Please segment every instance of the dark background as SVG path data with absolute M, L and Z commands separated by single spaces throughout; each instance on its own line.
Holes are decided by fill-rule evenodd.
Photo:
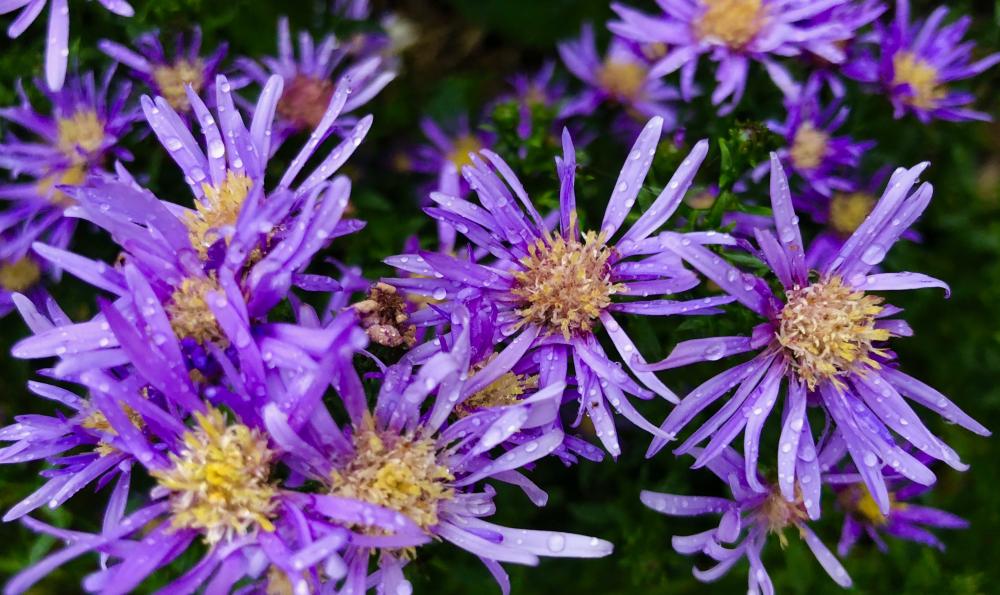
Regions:
M 885 98 L 852 92 L 850 134 L 880 142 L 865 158 L 865 171 L 932 160 L 926 178 L 936 186 L 935 199 L 919 225 L 924 242 L 899 244 L 884 264 L 888 270 L 916 270 L 947 280 L 954 291 L 949 301 L 938 290 L 892 295 L 917 333 L 915 337 L 894 341 L 904 369 L 941 390 L 990 428 L 1000 428 L 1000 339 L 995 308 L 1000 296 L 1000 127 L 977 123 L 922 125 L 912 118 L 894 122 Z M 417 209 L 418 190 L 427 178 L 391 170 L 392 156 L 421 141 L 417 122 L 424 113 L 446 119 L 465 112 L 477 119 L 486 103 L 507 89 L 508 75 L 556 57 L 554 42 L 577 33 L 581 21 L 594 21 L 600 34 L 610 13 L 602 0 L 460 0 L 375 2 L 376 11 L 390 7 L 418 23 L 421 41 L 404 55 L 405 72 L 370 105 L 376 125 L 350 165 L 357 215 L 369 221 L 368 229 L 334 244 L 332 255 L 365 267 L 370 278 L 385 272 L 379 259 L 401 250 L 401 238 L 420 231 L 431 246 L 431 227 Z M 564 468 L 555 460 L 541 463 L 531 477 L 551 494 L 548 506 L 538 510 L 516 491 L 500 488 L 498 521 L 521 527 L 570 530 L 614 541 L 616 554 L 600 561 L 547 560 L 537 569 L 510 567 L 515 593 L 744 593 L 746 564 L 739 565 L 720 583 L 702 586 L 689 574 L 692 560 L 672 552 L 669 536 L 708 529 L 710 519 L 681 520 L 660 516 L 638 503 L 641 488 L 693 494 L 718 494 L 719 482 L 664 453 L 650 462 L 642 459 L 649 437 L 623 429 L 621 460 Z M 938 467 L 940 482 L 923 502 L 961 514 L 973 524 L 968 531 L 940 533 L 949 549 L 944 553 L 892 539 L 888 556 L 864 541 L 844 562 L 860 593 L 950 593 L 968 595 L 997 592 L 1000 512 L 995 444 L 948 425 L 929 414 L 922 416 L 973 467 L 965 474 Z M 221 39 L 230 42 L 230 56 L 274 54 L 277 14 L 288 13 L 294 26 L 318 33 L 349 28 L 323 12 L 322 2 L 262 2 L 258 0 L 135 0 L 136 17 L 126 20 L 114 17 L 94 3 L 71 2 L 71 56 L 86 68 L 103 68 L 106 62 L 94 47 L 102 36 L 124 42 L 153 26 L 172 33 L 200 23 L 209 50 Z M 492 592 L 489 575 L 471 555 L 436 544 L 426 548 L 406 571 L 420 593 Z M 600 113 L 590 122 L 598 137 L 584 158 L 577 187 L 584 213 L 599 214 L 627 150 L 607 132 L 610 113 Z M 840 593 L 800 541 L 791 535 L 785 551 L 772 539 L 764 560 L 780 594 Z M 738 112 L 725 120 L 714 117 L 706 102 L 696 102 L 688 118 L 689 139 L 726 137 L 737 122 L 784 118 L 779 98 L 760 72 Z M 12 104 L 14 80 L 40 75 L 46 14 L 19 40 L 0 39 L 0 105 Z M 23 362 L 0 356 L 0 425 L 19 413 L 51 411 L 49 404 L 28 396 L 23 387 L 40 362 Z M 0 577 L 8 576 L 53 548 L 52 539 L 40 538 L 16 524 L 0 525 Z M 728 320 L 685 326 L 671 320 L 629 327 L 650 357 L 663 355 L 677 339 L 728 329 Z M 163 199 L 191 200 L 176 170 L 160 150 L 142 150 L 130 170 L 147 174 L 150 185 Z M 86 491 L 58 511 L 39 510 L 38 517 L 61 526 L 96 530 L 105 494 Z M 999 48 L 997 7 L 989 2 L 954 2 L 952 11 L 974 15 L 973 34 L 982 56 Z M 4 511 L 39 485 L 39 464 L 0 468 L 0 506 Z M 537 172 L 525 181 L 539 203 L 550 205 L 555 192 L 550 150 L 542 146 L 521 169 Z M 73 318 L 84 319 L 94 313 L 94 292 L 68 277 L 53 292 Z M 93 557 L 65 566 L 34 590 L 38 593 L 78 592 L 79 578 L 97 563 Z M 1000 68 L 969 83 L 980 96 L 979 108 L 997 114 Z M 113 258 L 114 250 L 100 233 L 81 227 L 76 244 L 83 252 Z M 0 351 L 5 352 L 28 331 L 15 313 L 0 321 Z M 697 368 L 662 376 L 681 395 L 712 372 Z M 839 536 L 840 518 L 825 495 L 830 512 L 817 529 L 832 550 Z M 709 184 L 719 176 L 719 159 L 714 151 L 698 180 Z M 914 1 L 914 15 L 928 15 L 937 3 Z M 652 181 L 666 179 L 669 163 L 659 163 Z M 666 413 L 660 409 L 645 408 L 656 422 Z M 709 70 L 703 66 L 700 75 L 710 85 Z

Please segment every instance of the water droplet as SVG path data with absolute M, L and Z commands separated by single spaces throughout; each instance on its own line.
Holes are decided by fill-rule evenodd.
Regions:
M 554 553 L 562 552 L 565 548 L 565 537 L 561 534 L 555 533 L 550 535 L 547 541 L 547 546 L 550 551 Z

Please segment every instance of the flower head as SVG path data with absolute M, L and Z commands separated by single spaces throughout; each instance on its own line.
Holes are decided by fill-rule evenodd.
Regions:
M 888 340 L 913 334 L 906 322 L 892 317 L 900 311 L 874 292 L 948 286 L 939 280 L 917 273 L 873 273 L 888 250 L 927 207 L 933 190 L 926 182 L 913 189 L 926 164 L 893 173 L 887 189 L 865 220 L 835 254 L 814 271 L 807 269 L 803 244 L 784 173 L 777 155 L 771 154 L 771 198 L 777 235 L 766 229 L 755 230 L 762 259 L 775 274 L 782 288 L 774 292 L 764 279 L 743 272 L 701 246 L 684 244 L 679 236 L 668 234 L 664 240 L 676 253 L 752 311 L 766 319 L 747 337 L 721 337 L 680 342 L 665 361 L 642 368 L 656 371 L 753 351 L 753 358 L 726 371 L 693 390 L 671 413 L 660 429 L 674 436 L 698 414 L 735 388 L 731 398 L 674 452 L 686 453 L 708 439 L 708 445 L 699 452 L 696 465 L 705 464 L 719 456 L 735 437 L 743 431 L 746 482 L 758 489 L 756 474 L 761 432 L 777 402 L 783 385 L 787 386 L 778 457 L 778 484 L 786 500 L 793 501 L 800 485 L 811 516 L 818 516 L 820 477 L 815 457 L 816 439 L 805 412 L 809 404 L 821 408 L 833 424 L 821 447 L 849 456 L 884 514 L 890 506 L 884 475 L 891 472 L 928 486 L 936 480 L 928 467 L 896 443 L 895 434 L 928 456 L 965 470 L 954 451 L 929 431 L 905 399 L 919 403 L 976 433 L 989 433 L 942 395 L 900 370 Z M 660 450 L 667 442 L 656 438 L 650 452 Z
M 319 398 L 304 399 L 284 407 L 269 405 L 265 410 L 266 425 L 294 470 L 324 486 L 316 493 L 298 496 L 303 504 L 317 510 L 346 498 L 387 509 L 417 525 L 424 536 L 443 540 L 479 556 L 502 585 L 507 581 L 499 563 L 537 564 L 539 556 L 588 558 L 609 555 L 612 545 L 600 539 L 559 532 L 512 529 L 483 520 L 495 512 L 494 489 L 479 483 L 491 479 L 519 485 L 536 504 L 544 503 L 546 495 L 521 473 L 522 468 L 560 448 L 564 436 L 551 417 L 536 436 L 507 441 L 530 423 L 529 405 L 521 403 L 459 416 L 455 407 L 475 395 L 470 373 L 472 325 L 468 311 L 459 306 L 451 318 L 453 329 L 442 340 L 439 352 L 424 351 L 419 368 L 415 368 L 411 357 L 385 370 L 375 405 L 369 410 L 359 379 L 342 382 L 340 394 L 350 421 L 342 434 Z M 401 570 L 420 551 L 400 547 L 398 536 L 390 535 L 373 515 L 354 524 L 346 557 L 352 560 L 344 588 L 363 592 L 370 556 L 377 556 L 379 590 L 397 593 L 409 587 Z M 533 400 L 551 399 L 561 391 L 552 390 L 534 395 Z
M 665 515 L 686 517 L 691 516 L 718 515 L 722 517 L 717 528 L 688 536 L 674 536 L 671 543 L 677 552 L 688 555 L 704 554 L 717 564 L 705 571 L 694 567 L 693 574 L 700 581 L 711 582 L 726 574 L 741 558 L 746 558 L 750 567 L 748 575 L 748 593 L 773 593 L 774 589 L 769 576 L 762 562 L 762 552 L 769 538 L 773 535 L 783 547 L 787 544 L 787 531 L 794 532 L 805 542 L 824 569 L 837 584 L 846 588 L 853 584 L 845 569 L 810 528 L 806 507 L 800 497 L 790 501 L 784 498 L 776 486 L 769 486 L 757 481 L 762 490 L 746 481 L 742 471 L 743 459 L 734 451 L 728 448 L 707 464 L 708 468 L 727 484 L 732 494 L 730 498 L 674 495 L 649 491 L 642 491 L 641 500 L 646 506 Z
M 566 67 L 588 87 L 576 97 L 567 101 L 558 115 L 562 119 L 589 114 L 604 102 L 618 105 L 635 120 L 642 121 L 655 116 L 662 118 L 667 129 L 673 128 L 676 120 L 675 110 L 668 103 L 679 98 L 678 92 L 661 81 L 660 77 L 653 74 L 647 61 L 638 55 L 629 44 L 617 39 L 613 39 L 603 59 L 598 54 L 593 29 L 590 25 L 584 25 L 579 39 L 559 44 L 559 53 Z
M 968 108 L 976 99 L 971 93 L 953 89 L 954 83 L 977 76 L 1000 61 L 1000 53 L 992 54 L 973 62 L 974 44 L 961 41 L 972 20 L 967 15 L 949 24 L 943 24 L 948 14 L 947 6 L 940 6 L 924 21 L 911 22 L 909 0 L 897 0 L 895 17 L 891 24 L 879 27 L 877 38 L 877 55 L 867 53 L 852 62 L 846 72 L 850 77 L 877 85 L 890 97 L 897 119 L 911 113 L 924 123 L 937 119 L 956 121 L 965 120 L 990 120 L 989 115 Z
M 660 77 L 681 69 L 681 94 L 689 102 L 695 94 L 694 78 L 700 57 L 704 55 L 717 64 L 716 75 L 717 85 L 712 94 L 712 101 L 724 113 L 732 110 L 741 99 L 745 90 L 751 61 L 759 62 L 766 68 L 772 80 L 789 95 L 797 88 L 788 73 L 775 57 L 814 54 L 834 63 L 844 62 L 845 56 L 840 44 L 854 36 L 855 21 L 836 19 L 832 8 L 848 3 L 844 0 L 817 2 L 810 0 L 660 0 L 663 14 L 650 16 L 620 4 L 612 5 L 620 20 L 609 23 L 609 28 L 616 34 L 640 44 L 663 43 L 669 50 L 650 70 L 650 76 Z
M 431 197 L 437 206 L 426 210 L 437 220 L 455 228 L 485 255 L 479 260 L 434 253 L 407 254 L 391 258 L 387 262 L 416 276 L 386 281 L 408 291 L 448 301 L 483 298 L 479 305 L 494 317 L 503 337 L 510 337 L 505 351 L 475 376 L 471 384 L 481 390 L 503 376 L 528 353 L 545 359 L 552 374 L 540 386 L 564 380 L 571 361 L 576 371 L 581 414 L 591 417 L 607 450 L 617 456 L 619 447 L 608 404 L 647 431 L 656 431 L 629 403 L 626 394 L 648 399 L 655 393 L 670 400 L 675 395 L 653 375 L 637 371 L 635 346 L 616 319 L 616 315 L 686 315 L 714 313 L 714 307 L 731 300 L 727 297 L 685 301 L 646 298 L 684 291 L 696 285 L 698 280 L 653 235 L 679 206 L 708 150 L 707 142 L 699 142 L 648 210 L 625 233 L 618 234 L 640 191 L 664 124 L 657 116 L 646 125 L 632 149 L 616 183 L 599 230 L 582 231 L 577 219 L 575 196 L 575 150 L 567 131 L 563 133 L 563 157 L 556 162 L 560 185 L 559 227 L 553 231 L 539 214 L 510 167 L 492 151 L 482 151 L 462 172 L 479 197 L 479 206 L 454 195 L 435 193 Z M 604 327 L 629 368 L 648 388 L 644 388 L 608 357 L 595 337 L 598 327 Z M 721 233 L 685 235 L 685 242 L 726 243 L 732 239 Z
M 201 56 L 201 30 L 196 26 L 187 40 L 184 35 L 178 35 L 175 52 L 171 55 L 166 52 L 156 32 L 145 33 L 135 40 L 135 50 L 109 40 L 101 40 L 98 45 L 103 52 L 118 62 L 129 67 L 134 77 L 145 83 L 155 94 L 165 98 L 171 107 L 182 113 L 190 112 L 191 106 L 187 90 L 191 88 L 195 93 L 214 101 L 215 94 L 213 88 L 219 67 L 227 52 L 227 44 L 222 42 L 210 56 Z
M 349 84 L 352 91 L 343 108 L 343 114 L 347 115 L 366 104 L 394 79 L 396 73 L 387 68 L 379 56 L 371 56 L 351 64 L 353 49 L 340 43 L 334 35 L 328 34 L 317 44 L 306 31 L 299 34 L 298 57 L 295 52 L 288 19 L 283 17 L 278 22 L 278 56 L 265 58 L 260 62 L 247 58 L 237 60 L 238 68 L 257 84 L 264 86 L 272 75 L 279 75 L 284 81 L 284 87 L 277 104 L 278 125 L 274 131 L 279 142 L 293 133 L 311 130 L 318 126 L 338 85 Z M 344 119 L 341 123 L 354 124 Z
M 19 37 L 40 15 L 46 4 L 48 4 L 50 13 L 45 47 L 45 69 L 47 88 L 54 92 L 61 90 L 65 81 L 69 51 L 69 17 L 68 0 L 17 0 L 0 6 L 0 13 L 22 10 L 8 29 L 8 36 L 13 39 Z M 124 0 L 103 0 L 99 3 L 109 11 L 119 16 L 132 17 L 135 11 L 130 4 Z

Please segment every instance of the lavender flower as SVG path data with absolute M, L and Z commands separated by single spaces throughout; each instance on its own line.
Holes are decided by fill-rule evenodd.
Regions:
M 603 59 L 598 55 L 592 25 L 583 26 L 580 39 L 559 44 L 559 52 L 564 64 L 572 73 L 589 87 L 578 96 L 566 102 L 558 116 L 563 119 L 592 113 L 602 103 L 612 103 L 618 105 L 638 120 L 656 116 L 660 117 L 668 130 L 674 127 L 676 120 L 675 110 L 667 103 L 680 98 L 677 90 L 665 84 L 651 72 L 647 62 L 636 54 L 628 43 L 613 38 Z
M 896 119 L 912 112 L 923 123 L 936 119 L 956 121 L 967 120 L 990 120 L 990 115 L 967 108 L 976 99 L 971 93 L 951 90 L 952 83 L 979 75 L 1000 61 L 1000 52 L 972 62 L 974 44 L 961 42 L 972 20 L 967 15 L 948 25 L 941 25 L 948 14 L 947 6 L 939 6 L 926 20 L 911 23 L 909 0 L 897 0 L 895 18 L 891 25 L 878 27 L 878 55 L 866 54 L 853 61 L 845 71 L 851 77 L 866 83 L 877 84 L 890 98 Z
M 952 449 L 931 433 L 906 401 L 904 396 L 981 435 L 990 433 L 937 391 L 899 370 L 886 342 L 893 337 L 913 334 L 906 321 L 890 318 L 900 311 L 869 292 L 948 287 L 943 282 L 919 273 L 871 273 L 906 229 L 916 221 L 930 201 L 932 187 L 926 183 L 912 189 L 928 164 L 894 172 L 885 192 L 869 216 L 826 265 L 812 273 L 805 265 L 803 244 L 784 173 L 777 155 L 772 154 L 771 199 L 777 236 L 765 228 L 755 232 L 762 257 L 782 285 L 783 293 L 775 293 L 765 280 L 739 270 L 715 254 L 674 234 L 666 233 L 663 243 L 765 321 L 753 329 L 752 335 L 691 340 L 678 344 L 666 360 L 641 369 L 662 370 L 754 351 L 755 357 L 722 373 L 696 388 L 672 411 L 660 429 L 672 436 L 735 387 L 734 395 L 674 452 L 687 454 L 706 439 L 710 442 L 698 455 L 695 466 L 704 465 L 720 455 L 737 435 L 744 432 L 745 477 L 750 486 L 760 489 L 756 476 L 761 432 L 778 399 L 782 384 L 787 385 L 778 458 L 778 484 L 787 501 L 794 501 L 796 486 L 800 486 L 810 515 L 817 517 L 821 484 L 810 422 L 805 414 L 808 403 L 821 407 L 834 426 L 823 447 L 849 454 L 883 514 L 890 505 L 883 467 L 925 486 L 935 482 L 935 476 L 923 463 L 895 443 L 893 432 L 923 452 L 958 469 L 966 469 Z M 649 452 L 654 453 L 667 441 L 656 438 Z
M 788 113 L 784 123 L 768 122 L 770 129 L 785 138 L 788 147 L 777 152 L 784 165 L 803 179 L 810 189 L 827 198 L 837 191 L 850 190 L 850 182 L 842 177 L 842 172 L 857 169 L 863 154 L 875 147 L 874 141 L 856 141 L 848 136 L 835 136 L 836 132 L 846 121 L 850 111 L 839 98 L 825 106 L 821 103 L 820 96 L 822 84 L 820 77 L 811 77 L 797 96 L 786 99 Z M 755 170 L 754 176 L 757 180 L 762 177 L 770 165 L 764 164 Z
M 749 562 L 748 595 L 774 595 L 773 584 L 762 562 L 762 551 L 770 535 L 775 535 L 782 546 L 787 543 L 786 530 L 791 529 L 797 532 L 830 577 L 841 587 L 850 587 L 852 582 L 844 568 L 808 525 L 807 505 L 799 498 L 792 501 L 786 500 L 776 486 L 768 486 L 757 475 L 752 483 L 744 478 L 742 457 L 731 449 L 727 448 L 707 463 L 709 469 L 727 484 L 733 497 L 686 496 L 643 491 L 640 498 L 646 506 L 663 514 L 673 516 L 720 515 L 721 519 L 717 528 L 688 536 L 674 536 L 671 543 L 677 552 L 687 555 L 704 554 L 717 563 L 707 570 L 693 569 L 694 577 L 703 582 L 713 582 L 723 576 L 743 557 Z M 700 455 L 697 449 L 691 454 Z
M 54 92 L 41 89 L 51 105 L 46 111 L 35 110 L 22 86 L 16 86 L 21 105 L 0 109 L 0 117 L 14 125 L 0 146 L 0 167 L 15 175 L 14 182 L 0 183 L 0 198 L 9 205 L 0 215 L 0 233 L 10 240 L 0 250 L 0 257 L 10 266 L 20 261 L 20 269 L 7 269 L 4 286 L 7 290 L 20 291 L 33 285 L 40 275 L 31 266 L 32 260 L 23 261 L 31 242 L 41 238 L 55 245 L 65 247 L 71 239 L 76 224 L 63 216 L 64 210 L 74 202 L 66 193 L 66 188 L 80 186 L 99 178 L 105 161 L 109 159 L 130 160 L 132 155 L 119 143 L 140 116 L 138 111 L 126 106 L 130 90 L 128 85 L 120 85 L 110 97 L 114 69 L 109 69 L 98 82 L 90 71 L 74 78 L 61 90 Z M 20 138 L 13 133 L 15 127 L 22 128 L 34 138 Z
M 280 75 L 284 81 L 284 89 L 277 105 L 278 125 L 276 132 L 279 142 L 293 133 L 312 129 L 318 126 L 338 84 L 349 84 L 353 91 L 342 109 L 347 114 L 361 107 L 373 98 L 396 77 L 396 73 L 386 68 L 381 58 L 372 56 L 350 65 L 352 47 L 341 45 L 333 34 L 326 35 L 318 45 L 307 32 L 300 32 L 298 40 L 298 58 L 295 54 L 288 19 L 280 18 L 278 25 L 278 56 L 265 58 L 260 62 L 247 58 L 237 59 L 237 66 L 250 79 L 263 86 L 274 75 Z M 336 68 L 341 71 L 334 77 Z
M 470 333 L 468 312 L 459 307 L 452 318 L 455 329 L 449 350 L 435 353 L 416 371 L 405 361 L 386 370 L 374 408 L 369 411 L 360 378 L 345 382 L 340 392 L 351 426 L 342 432 L 318 396 L 284 406 L 268 405 L 264 412 L 268 429 L 286 455 L 286 463 L 297 473 L 322 485 L 321 493 L 296 496 L 304 508 L 322 509 L 316 504 L 330 497 L 353 499 L 393 510 L 422 528 L 425 535 L 447 541 L 479 557 L 507 594 L 510 585 L 501 563 L 538 564 L 538 557 L 602 557 L 611 553 L 612 545 L 600 539 L 559 532 L 512 529 L 482 520 L 496 511 L 492 486 L 476 489 L 479 482 L 490 478 L 520 486 L 536 504 L 543 504 L 547 496 L 518 470 L 555 450 L 563 442 L 563 432 L 553 425 L 538 438 L 512 448 L 495 457 L 488 454 L 512 432 L 507 425 L 526 421 L 520 405 L 502 409 L 501 417 L 488 424 L 474 412 L 451 423 L 456 405 L 476 389 L 469 387 Z M 343 590 L 360 594 L 373 581 L 380 592 L 397 593 L 411 588 L 401 572 L 416 552 L 403 550 L 395 537 L 388 537 L 369 521 L 355 526 L 344 555 L 349 564 Z M 376 555 L 379 572 L 368 577 L 369 560 Z M 548 392 L 558 394 L 558 386 Z
M 535 129 L 534 115 L 539 112 L 555 114 L 565 95 L 565 85 L 560 81 L 554 80 L 555 62 L 547 61 L 539 70 L 531 74 L 523 73 L 514 76 L 510 82 L 514 92 L 496 99 L 496 104 L 512 103 L 516 107 L 518 120 L 515 131 L 521 144 L 518 148 L 522 160 L 527 154 L 527 142 L 531 137 Z
M 846 556 L 862 536 L 867 535 L 883 554 L 888 551 L 888 546 L 879 534 L 883 533 L 901 539 L 918 543 L 944 551 L 945 547 L 941 540 L 925 528 L 964 529 L 970 525 L 967 521 L 951 513 L 934 508 L 914 504 L 908 501 L 927 492 L 927 487 L 905 481 L 890 493 L 890 510 L 886 515 L 882 512 L 863 483 L 856 481 L 836 488 L 838 504 L 845 514 L 838 550 L 839 556 Z
M 147 501 L 125 516 L 127 485 L 120 481 L 112 496 L 102 531 L 95 535 L 55 528 L 29 518 L 24 521 L 31 529 L 63 539 L 70 545 L 15 575 L 6 586 L 6 593 L 21 593 L 62 563 L 89 552 L 99 552 L 109 562 L 83 579 L 86 590 L 127 592 L 200 542 L 207 547 L 200 560 L 166 587 L 169 592 L 189 592 L 207 583 L 207 589 L 229 592 L 246 577 L 268 588 L 284 583 L 298 592 L 316 591 L 323 580 L 335 581 L 345 574 L 348 566 L 337 554 L 349 541 L 348 525 L 364 522 L 390 533 L 393 544 L 404 548 L 427 541 L 418 527 L 397 512 L 378 506 L 332 496 L 306 496 L 289 490 L 272 477 L 279 456 L 265 431 L 202 404 L 190 411 L 169 400 L 144 396 L 138 383 L 102 372 L 89 371 L 80 375 L 104 419 L 104 435 L 111 445 L 135 457 L 155 483 Z M 296 385 L 300 390 L 284 395 L 295 402 L 325 386 L 330 378 L 321 374 Z M 307 514 L 324 520 L 306 529 L 299 523 Z
M 129 67 L 134 77 L 142 81 L 156 94 L 165 98 L 172 108 L 180 112 L 189 112 L 191 107 L 186 88 L 191 87 L 195 93 L 212 100 L 215 94 L 213 86 L 219 67 L 227 52 L 227 43 L 221 43 L 211 55 L 204 58 L 201 54 L 202 33 L 199 27 L 195 27 L 187 40 L 183 34 L 177 34 L 173 51 L 168 53 L 161 43 L 157 32 L 144 33 L 135 41 L 136 51 L 110 40 L 101 40 L 98 45 L 100 50 L 118 62 Z
M 11 0 L 0 5 L 0 15 L 21 9 L 20 13 L 8 29 L 8 36 L 13 39 L 18 37 L 35 21 L 46 5 L 50 4 L 50 12 L 46 42 L 45 61 L 46 83 L 50 91 L 59 91 L 63 86 L 67 69 L 68 55 L 69 17 L 68 0 Z M 98 0 L 104 8 L 117 15 L 130 18 L 135 12 L 130 4 L 124 0 Z
M 639 43 L 663 43 L 671 50 L 650 70 L 650 77 L 661 77 L 681 69 L 681 94 L 689 102 L 695 94 L 694 79 L 700 56 L 705 55 L 718 64 L 716 71 L 717 85 L 712 94 L 712 104 L 720 106 L 720 113 L 729 113 L 740 101 L 745 89 L 751 61 L 759 62 L 766 68 L 772 81 L 788 95 L 794 93 L 796 86 L 789 73 L 773 58 L 810 53 L 834 63 L 841 63 L 846 59 L 839 43 L 852 37 L 851 22 L 812 20 L 847 1 L 839 0 L 657 0 L 664 13 L 653 17 L 620 4 L 612 5 L 621 20 L 609 23 L 609 28 L 616 34 Z
M 575 150 L 567 131 L 563 136 L 563 157 L 556 162 L 560 186 L 559 228 L 554 233 L 544 221 L 509 166 L 496 154 L 483 150 L 462 173 L 476 191 L 482 206 L 439 192 L 430 196 L 438 206 L 426 210 L 432 217 L 457 229 L 478 249 L 485 249 L 495 260 L 478 262 L 435 253 L 406 254 L 387 259 L 390 265 L 419 276 L 386 281 L 405 290 L 443 300 L 465 299 L 475 295 L 484 296 L 503 335 L 512 338 L 504 351 L 473 378 L 471 385 L 481 389 L 505 374 L 528 352 L 535 350 L 551 371 L 552 382 L 565 380 L 570 361 L 576 370 L 580 406 L 579 423 L 585 413 L 593 421 L 607 450 L 616 457 L 620 450 L 608 403 L 638 426 L 658 433 L 628 401 L 626 394 L 649 400 L 655 394 L 638 384 L 606 355 L 593 331 L 601 323 L 631 370 L 654 392 L 671 401 L 676 396 L 653 375 L 636 369 L 634 344 L 616 320 L 614 313 L 660 316 L 712 313 L 714 307 L 731 301 L 727 296 L 687 302 L 643 298 L 685 291 L 696 285 L 698 279 L 651 235 L 669 219 L 687 191 L 708 148 L 707 141 L 699 142 L 649 209 L 616 242 L 612 241 L 635 202 L 660 137 L 663 121 L 658 116 L 648 122 L 635 144 L 616 183 L 599 231 L 581 232 L 576 216 L 575 183 Z M 720 233 L 688 235 L 688 240 L 710 243 L 730 241 Z M 644 299 L 615 303 L 622 295 Z

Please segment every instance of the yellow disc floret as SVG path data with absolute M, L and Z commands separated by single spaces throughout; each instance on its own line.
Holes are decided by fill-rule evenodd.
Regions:
M 179 453 L 170 455 L 172 468 L 150 472 L 160 488 L 169 492 L 173 528 L 202 531 L 206 543 L 210 545 L 259 529 L 273 532 L 274 526 L 270 520 L 275 515 L 277 490 L 269 480 L 274 453 L 270 450 L 262 433 L 239 423 L 227 424 L 222 412 L 211 408 L 206 414 L 194 413 L 197 425 L 183 435 L 183 447 Z
M 355 452 L 354 458 L 331 473 L 331 494 L 338 496 L 352 498 L 398 511 L 426 530 L 434 526 L 439 522 L 438 507 L 441 502 L 452 498 L 454 494 L 448 483 L 455 479 L 447 467 L 437 460 L 437 448 L 434 440 L 378 431 L 369 422 L 355 433 L 353 440 Z
M 798 488 L 796 488 L 797 496 L 794 502 L 787 501 L 779 491 L 772 489 L 766 498 L 754 513 L 759 523 L 767 528 L 770 533 L 777 536 L 781 548 L 787 547 L 787 539 L 783 531 L 790 527 L 799 527 L 809 518 L 804 506 Z
M 821 165 L 826 155 L 830 138 L 827 133 L 817 128 L 810 122 L 804 122 L 796 132 L 790 152 L 791 161 L 797 170 L 809 170 L 814 169 Z
M 694 25 L 696 35 L 699 39 L 718 42 L 734 49 L 739 49 L 750 43 L 763 27 L 766 21 L 766 11 L 762 0 L 702 0 L 704 11 Z
M 460 171 L 465 166 L 473 164 L 469 153 L 477 153 L 483 148 L 482 144 L 478 138 L 471 134 L 466 134 L 454 139 L 451 149 L 447 156 L 448 161 L 452 163 L 456 169 Z
M 84 109 L 74 112 L 70 117 L 57 119 L 57 149 L 75 162 L 80 162 L 86 160 L 88 154 L 98 150 L 103 144 L 105 137 L 105 129 L 96 112 L 90 109 Z
M 185 59 L 180 59 L 171 64 L 158 65 L 153 71 L 152 76 L 160 93 L 174 109 L 187 112 L 190 108 L 190 103 L 185 87 L 190 85 L 195 93 L 200 92 L 204 84 L 204 65 L 201 60 L 189 61 Z
M 41 270 L 35 261 L 28 257 L 24 257 L 12 262 L 0 264 L 0 288 L 10 292 L 22 292 L 34 286 L 41 279 Z
M 224 181 L 217 185 L 203 184 L 202 188 L 204 195 L 202 199 L 195 202 L 196 211 L 187 213 L 185 221 L 192 246 L 198 250 L 202 257 L 206 256 L 208 249 L 223 236 L 227 229 L 235 225 L 253 183 L 250 178 L 242 174 L 229 171 Z
M 617 100 L 623 102 L 633 101 L 639 99 L 647 77 L 647 70 L 641 63 L 630 61 L 622 61 L 607 59 L 599 69 L 596 76 L 600 88 Z
M 882 299 L 844 285 L 840 277 L 834 276 L 805 287 L 797 287 L 786 292 L 786 303 L 780 314 L 777 340 L 787 353 L 792 366 L 801 380 L 812 390 L 821 382 L 829 381 L 839 388 L 843 387 L 842 377 L 854 372 L 863 372 L 864 367 L 878 368 L 879 364 L 871 356 L 885 354 L 873 344 L 891 337 L 889 330 L 876 328 L 876 318 L 883 310 Z
M 906 98 L 906 102 L 916 107 L 924 109 L 934 109 L 947 95 L 947 89 L 940 80 L 939 72 L 933 65 L 909 52 L 900 52 L 893 57 L 894 75 L 893 84 L 898 86 L 903 85 L 909 86 L 911 95 Z
M 549 235 L 529 247 L 529 255 L 520 260 L 524 269 L 515 273 L 515 284 L 512 293 L 522 301 L 518 313 L 522 319 L 521 324 L 537 324 L 553 332 L 560 332 L 568 340 L 573 333 L 590 333 L 595 319 L 611 304 L 611 296 L 625 291 L 625 285 L 612 283 L 609 261 L 613 252 L 607 245 L 604 235 L 591 231 L 584 234 L 582 242 L 574 238 L 567 240 L 560 235 Z
M 36 187 L 38 194 L 48 198 L 50 202 L 58 206 L 65 207 L 71 206 L 75 201 L 54 186 L 81 186 L 86 179 L 87 172 L 84 164 L 79 163 L 66 168 L 53 171 L 38 180 Z
M 521 375 L 511 371 L 504 374 L 486 387 L 470 396 L 459 404 L 455 410 L 457 415 L 461 417 L 479 410 L 512 405 L 517 403 L 527 392 L 538 387 L 538 375 Z
M 187 277 L 174 291 L 165 307 L 172 328 L 178 338 L 192 338 L 201 343 L 212 342 L 225 346 L 228 342 L 218 325 L 214 314 L 206 301 L 208 293 L 222 291 L 217 282 L 212 277 Z
M 829 221 L 830 227 L 839 234 L 846 237 L 854 233 L 869 215 L 876 204 L 876 199 L 872 195 L 862 192 L 835 194 L 831 200 L 829 212 Z

